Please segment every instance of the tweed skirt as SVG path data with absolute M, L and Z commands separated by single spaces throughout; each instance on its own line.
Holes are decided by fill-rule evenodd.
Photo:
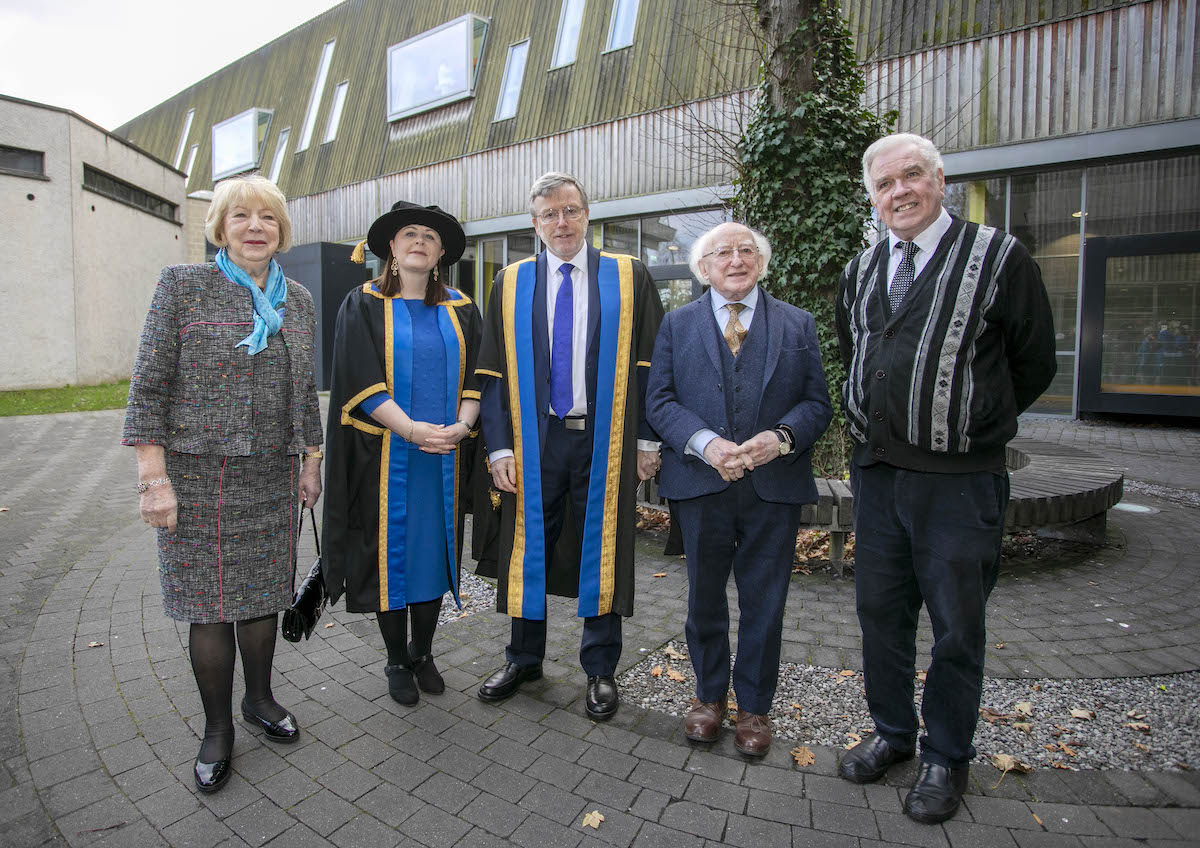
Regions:
M 300 458 L 280 451 L 241 456 L 181 454 L 167 451 L 165 463 L 179 502 L 177 532 L 158 529 L 159 570 L 165 614 L 170 618 L 193 623 L 237 622 L 277 613 L 291 604 L 296 551 Z

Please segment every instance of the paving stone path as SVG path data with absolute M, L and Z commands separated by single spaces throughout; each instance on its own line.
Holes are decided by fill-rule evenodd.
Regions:
M 511 844 L 539 848 L 611 845 L 658 846 L 1019 846 L 1023 848 L 1199 844 L 1200 779 L 1188 772 L 1038 772 L 1004 777 L 990 767 L 973 767 L 970 794 L 956 819 L 936 827 L 916 825 L 902 816 L 900 802 L 916 768 L 893 769 L 886 784 L 858 787 L 836 778 L 837 750 L 816 747 L 814 766 L 795 768 L 781 739 L 762 763 L 738 757 L 727 733 L 715 746 L 688 746 L 678 720 L 625 705 L 614 721 L 602 726 L 585 719 L 576 657 L 579 631 L 570 603 L 552 601 L 546 677 L 498 707 L 478 702 L 473 692 L 502 656 L 508 620 L 493 613 L 471 615 L 440 627 L 436 649 L 449 689 L 409 710 L 387 697 L 381 643 L 373 620 L 336 610 L 304 645 L 278 644 L 276 696 L 295 711 L 305 731 L 296 746 L 273 745 L 239 721 L 233 780 L 216 796 L 197 795 L 190 771 L 204 720 L 185 651 L 187 631 L 161 613 L 153 533 L 136 518 L 133 451 L 117 446 L 120 412 L 0 419 L 0 598 L 0 844 L 16 846 L 357 846 L 451 848 Z M 1153 515 L 1113 514 L 1109 548 L 1002 577 L 991 608 L 992 637 L 1007 644 L 1003 656 L 988 656 L 990 676 L 1118 676 L 1200 669 L 1200 635 L 1195 608 L 1200 537 L 1194 510 L 1156 501 Z M 785 659 L 838 667 L 858 666 L 852 585 L 829 575 L 794 579 L 788 606 Z M 658 539 L 640 540 L 638 612 L 626 625 L 623 672 L 646 652 L 683 637 L 685 577 L 681 561 L 657 556 Z M 598 830 L 580 826 L 591 809 L 606 816 Z M 1116 632 L 1105 618 L 1131 624 Z

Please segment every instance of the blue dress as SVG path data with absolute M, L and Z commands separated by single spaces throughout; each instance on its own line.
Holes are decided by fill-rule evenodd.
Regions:
M 407 470 L 403 513 L 389 504 L 389 522 L 397 522 L 402 514 L 405 530 L 404 594 L 406 603 L 418 603 L 439 598 L 451 590 L 446 529 L 443 513 L 443 464 L 441 455 L 422 452 L 417 445 L 405 442 L 407 450 Z M 436 306 L 426 306 L 422 300 L 405 300 L 412 326 L 412 387 L 410 416 L 413 420 L 438 424 L 453 423 L 444 421 L 447 401 L 446 358 L 442 333 L 438 326 Z M 363 411 L 369 414 L 390 397 L 381 391 L 361 403 Z

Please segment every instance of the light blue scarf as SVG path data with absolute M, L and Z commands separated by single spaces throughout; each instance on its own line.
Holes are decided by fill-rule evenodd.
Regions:
M 255 315 L 253 331 L 235 346 L 247 345 L 249 355 L 255 355 L 266 347 L 268 337 L 277 333 L 282 327 L 286 294 L 286 282 L 279 264 L 273 258 L 270 263 L 265 290 L 261 290 L 248 273 L 229 259 L 226 249 L 222 248 L 216 255 L 215 264 L 229 280 L 248 289 L 252 295 Z

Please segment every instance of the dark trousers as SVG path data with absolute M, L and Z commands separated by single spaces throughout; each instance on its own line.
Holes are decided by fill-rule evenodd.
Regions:
M 783 615 L 792 571 L 796 537 L 802 506 L 761 501 L 747 476 L 718 493 L 674 502 L 682 532 L 689 579 L 688 610 L 685 631 L 693 667 L 697 677 L 697 697 L 704 702 L 717 702 L 726 696 L 730 683 L 729 613 L 726 586 L 732 569 L 738 593 L 739 618 L 736 661 L 732 677 L 739 710 L 762 715 L 768 714 L 778 680 Z
M 854 499 L 857 609 L 863 636 L 863 664 L 868 705 L 878 733 L 895 748 L 912 750 L 919 728 L 913 704 L 915 668 L 915 636 L 922 602 L 927 606 L 935 639 L 921 707 L 926 733 L 921 739 L 921 759 L 947 767 L 965 766 L 975 755 L 972 741 L 978 717 L 986 643 L 986 601 L 996 582 L 1009 485 L 1007 475 L 988 472 L 941 474 L 909 471 L 883 464 L 852 468 Z
M 561 531 L 568 497 L 578 535 L 582 538 L 592 454 L 592 432 L 590 419 L 586 430 L 569 430 L 559 418 L 550 416 L 541 463 L 541 473 L 546 558 L 548 563 Z M 605 615 L 585 618 L 580 650 L 580 665 L 588 676 L 612 676 L 615 672 L 622 648 L 621 617 L 613 612 Z M 513 617 L 512 622 L 512 638 L 506 652 L 507 661 L 523 666 L 540 664 L 544 658 L 546 642 L 546 621 Z

